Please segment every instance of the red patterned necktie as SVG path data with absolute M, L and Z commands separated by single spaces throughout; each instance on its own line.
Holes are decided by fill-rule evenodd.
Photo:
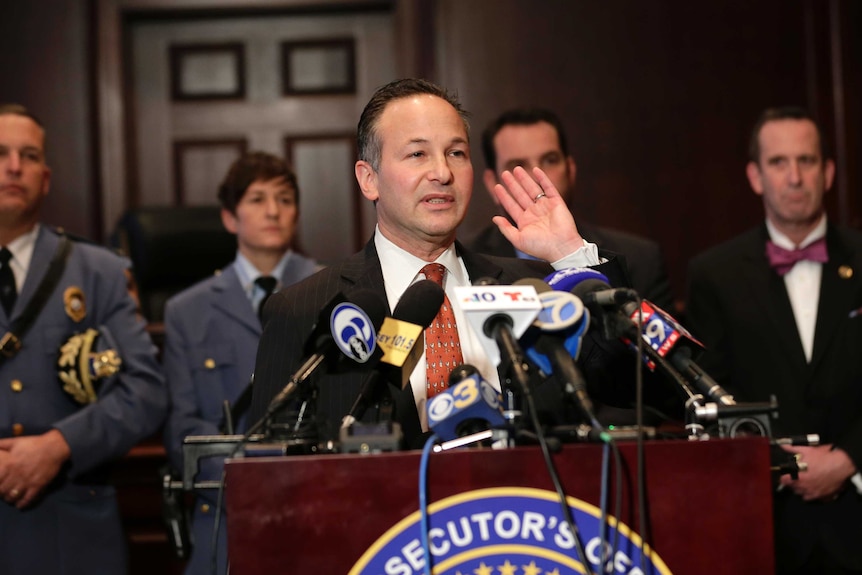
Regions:
M 770 264 L 778 274 L 782 276 L 789 272 L 798 261 L 807 260 L 823 263 L 828 262 L 828 256 L 825 237 L 816 241 L 801 249 L 789 250 L 782 248 L 771 241 L 767 241 L 766 248 L 766 254 Z
M 463 358 L 455 318 L 449 298 L 444 293 L 444 301 L 433 322 L 425 331 L 426 367 L 426 395 L 428 399 L 447 388 L 449 375 L 453 369 L 463 363 Z M 447 269 L 441 264 L 433 263 L 425 266 L 421 271 L 425 277 L 443 287 L 443 279 Z

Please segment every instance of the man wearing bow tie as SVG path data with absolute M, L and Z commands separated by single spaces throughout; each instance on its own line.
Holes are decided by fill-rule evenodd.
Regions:
M 743 401 L 766 401 L 773 394 L 779 401 L 780 418 L 772 423 L 775 437 L 819 433 L 821 446 L 786 448 L 807 465 L 796 480 L 785 474 L 774 500 L 776 559 L 778 573 L 862 573 L 862 495 L 856 488 L 862 463 L 862 318 L 851 312 L 862 307 L 862 234 L 827 221 L 823 200 L 832 183 L 835 170 L 833 161 L 825 158 L 819 128 L 809 113 L 797 108 L 766 109 L 753 129 L 746 172 L 752 190 L 763 199 L 766 223 L 695 258 L 690 265 L 687 311 L 692 330 L 708 347 L 701 366 Z

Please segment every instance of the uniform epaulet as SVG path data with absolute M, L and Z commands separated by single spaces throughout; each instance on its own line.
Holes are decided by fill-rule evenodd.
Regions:
M 91 239 L 84 236 L 79 235 L 70 233 L 63 228 L 58 226 L 50 228 L 59 235 L 64 236 L 75 242 L 102 246 Z

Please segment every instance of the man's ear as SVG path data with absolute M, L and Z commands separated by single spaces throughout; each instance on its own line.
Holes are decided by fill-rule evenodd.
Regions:
M 824 166 L 824 191 L 828 191 L 830 190 L 834 180 L 835 170 L 836 169 L 834 161 L 830 159 L 826 159 Z
M 576 173 L 577 169 L 576 164 L 572 156 L 567 156 L 566 161 L 566 168 L 569 175 L 569 183 L 570 189 L 574 188 L 576 180 Z
M 763 187 L 761 179 L 762 175 L 758 163 L 750 161 L 746 166 L 746 173 L 750 186 L 757 195 L 763 195 Z
M 496 174 L 493 170 L 486 168 L 483 173 L 483 182 L 487 192 L 491 197 L 495 203 L 499 203 L 498 202 L 495 195 L 493 191 L 496 184 L 499 183 Z
M 42 188 L 41 193 L 43 197 L 47 196 L 50 190 L 51 175 L 52 175 L 51 169 L 46 166 L 44 169 L 44 173 L 42 183 Z
M 224 208 L 222 208 L 220 214 L 223 225 L 227 231 L 233 234 L 237 234 L 237 220 L 236 215 Z
M 377 174 L 369 163 L 363 160 L 358 160 L 355 164 L 355 176 L 363 196 L 367 199 L 374 202 L 378 200 L 379 196 L 377 184 Z

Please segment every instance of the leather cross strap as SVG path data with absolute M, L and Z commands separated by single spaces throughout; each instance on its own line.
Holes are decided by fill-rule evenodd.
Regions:
M 50 263 L 48 270 L 22 314 L 13 321 L 10 330 L 0 338 L 0 364 L 12 357 L 21 349 L 21 341 L 36 319 L 56 287 L 63 273 L 67 259 L 72 250 L 73 244 L 65 235 L 61 233 L 60 240 Z

